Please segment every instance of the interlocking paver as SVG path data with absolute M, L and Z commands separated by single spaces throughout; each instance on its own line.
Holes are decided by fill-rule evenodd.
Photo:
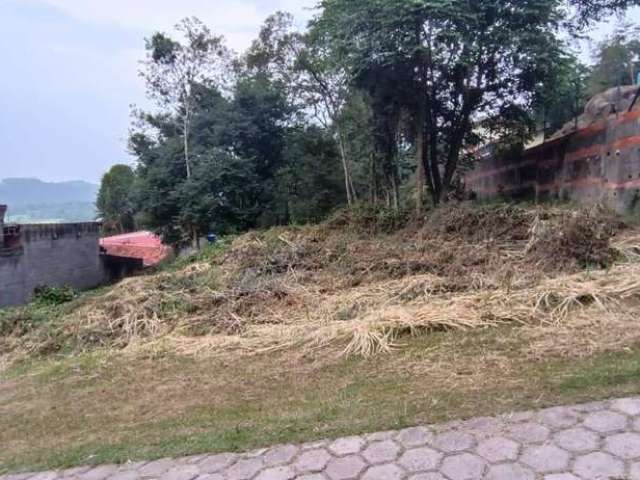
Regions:
M 479 441 L 499 435 L 506 429 L 505 422 L 498 418 L 480 417 L 468 421 L 464 423 L 463 428 L 475 436 L 478 441 Z
M 460 452 L 467 450 L 473 447 L 475 443 L 474 437 L 468 433 L 455 431 L 443 433 L 436 436 L 432 444 L 440 450 L 447 453 Z
M 398 434 L 397 439 L 404 447 L 416 447 L 425 445 L 433 440 L 433 433 L 426 428 L 422 427 L 416 427 L 403 430 Z
M 570 456 L 568 452 L 552 445 L 544 445 L 526 448 L 521 457 L 521 462 L 529 467 L 536 472 L 541 474 L 565 471 L 569 465 Z
M 225 480 L 224 477 L 220 474 L 206 474 L 198 476 L 196 480 Z
M 558 474 L 554 474 L 546 475 L 543 480 L 581 480 L 581 479 L 570 473 L 562 473 Z
M 570 452 L 585 453 L 592 451 L 598 448 L 599 444 L 599 436 L 594 432 L 581 428 L 575 428 L 558 432 L 553 439 L 556 445 Z
M 583 413 L 590 413 L 602 410 L 608 408 L 608 402 L 590 402 L 583 404 L 577 405 L 573 407 L 575 411 Z
M 227 470 L 227 476 L 233 480 L 250 480 L 261 471 L 264 466 L 264 462 L 262 458 L 257 457 L 253 457 L 240 460 Z
M 550 435 L 550 430 L 546 427 L 537 423 L 527 422 L 525 423 L 521 423 L 510 426 L 508 430 L 509 436 L 516 441 L 526 444 L 542 443 L 548 439 Z
M 164 459 L 120 465 L 85 466 L 59 471 L 24 473 L 0 476 L 0 480 L 615 480 L 640 480 L 640 397 L 568 407 L 549 408 L 541 411 L 510 414 L 492 418 L 482 417 L 466 421 L 454 421 L 440 425 L 412 428 L 296 445 L 282 445 L 241 454 L 194 455 L 177 459 Z
M 434 472 L 429 472 L 431 473 L 425 473 L 412 476 L 409 477 L 408 480 L 448 480 L 442 474 Z
M 256 478 L 256 480 L 291 480 L 295 479 L 296 475 L 295 471 L 290 467 L 273 467 L 265 470 L 260 473 Z
M 640 434 L 634 433 L 623 433 L 607 437 L 605 441 L 604 450 L 620 458 L 627 460 L 635 459 L 640 457 Z
M 332 460 L 327 466 L 326 471 L 327 476 L 332 480 L 348 480 L 357 479 L 366 467 L 366 465 L 362 459 L 358 456 L 349 456 L 347 457 L 337 458 Z
M 115 465 L 103 465 L 91 469 L 85 472 L 78 476 L 82 480 L 104 480 L 115 473 L 119 468 Z M 37 477 L 33 477 L 34 479 L 39 480 L 46 480 Z
M 629 470 L 629 476 L 630 474 L 629 480 L 640 480 L 640 462 L 639 462 L 631 464 Z
M 398 462 L 402 467 L 411 472 L 422 472 L 436 469 L 442 457 L 442 454 L 428 447 L 423 447 L 406 451 L 401 457 Z
M 157 478 L 161 476 L 166 471 L 173 467 L 174 463 L 173 459 L 161 459 L 145 464 L 139 471 L 141 478 Z
M 401 450 L 398 444 L 390 440 L 384 440 L 386 441 L 376 442 L 371 444 L 363 451 L 363 456 L 371 465 L 391 462 L 397 459 Z
M 283 445 L 272 449 L 267 452 L 264 457 L 265 464 L 271 466 L 276 466 L 286 464 L 290 462 L 294 458 L 298 451 L 298 447 L 291 445 Z
M 229 467 L 237 458 L 237 456 L 232 454 L 221 454 L 215 455 L 208 456 L 201 460 L 198 464 L 201 473 L 206 474 L 211 474 L 219 472 L 225 468 Z
M 443 474 L 452 480 L 477 480 L 481 479 L 486 467 L 486 462 L 478 456 L 466 453 L 462 454 L 451 456 L 444 459 L 441 470 Z
M 190 465 L 185 466 L 183 465 L 178 465 L 170 469 L 161 476 L 159 480 L 192 480 L 196 478 L 199 474 L 199 470 L 196 466 Z
M 535 480 L 535 474 L 528 468 L 518 463 L 513 464 L 504 464 L 492 466 L 489 470 L 486 477 L 487 480 Z
M 640 399 L 619 399 L 611 402 L 611 409 L 619 411 L 628 415 L 635 416 L 640 415 Z
M 294 465 L 295 470 L 300 473 L 313 472 L 319 472 L 323 470 L 331 459 L 331 455 L 324 449 L 317 449 L 304 452 L 299 456 Z
M 138 474 L 139 473 L 134 470 L 129 470 L 125 471 L 120 471 L 109 477 L 108 476 L 108 480 L 137 480 L 139 476 Z
M 334 455 L 338 456 L 342 456 L 351 454 L 355 454 L 361 451 L 365 445 L 365 440 L 360 437 L 354 436 L 346 438 L 339 439 L 330 444 L 329 449 Z
M 540 423 L 552 429 L 567 428 L 574 426 L 579 422 L 579 414 L 570 407 L 556 407 L 541 411 L 537 417 Z
M 90 469 L 90 467 L 89 467 L 83 466 L 85 467 L 77 467 L 68 469 L 61 472 L 63 478 L 76 477 L 84 473 Z M 131 470 L 136 470 L 143 465 L 145 464 L 141 463 L 135 466 L 131 465 Z
M 589 414 L 584 421 L 584 426 L 600 433 L 605 433 L 623 430 L 627 425 L 627 418 L 622 414 L 612 411 L 606 410 Z
M 377 466 L 371 468 L 366 472 L 362 478 L 364 480 L 401 480 L 404 474 L 403 470 L 395 464 L 389 464 L 385 465 Z
M 476 452 L 485 459 L 493 463 L 497 463 L 516 460 L 519 452 L 519 445 L 515 442 L 506 438 L 500 437 L 494 437 L 481 441 L 477 447 Z
M 573 472 L 584 480 L 598 480 L 613 479 L 617 477 L 621 477 L 624 473 L 624 465 L 622 461 L 608 454 L 600 452 L 595 452 L 578 458 L 575 463 Z

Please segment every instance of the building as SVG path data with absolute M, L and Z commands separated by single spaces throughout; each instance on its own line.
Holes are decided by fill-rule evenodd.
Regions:
M 493 154 L 493 148 L 489 146 L 479 151 L 477 166 L 464 179 L 467 189 L 481 199 L 500 197 L 541 201 L 555 199 L 583 204 L 602 203 L 621 213 L 628 213 L 640 207 L 640 105 L 634 104 L 637 87 L 624 87 L 607 91 L 595 97 L 587 104 L 584 114 L 548 140 L 527 149 L 517 158 L 500 157 Z
M 32 296 L 35 288 L 43 285 L 57 287 L 68 285 L 77 289 L 84 289 L 96 287 L 105 281 L 105 273 L 99 247 L 100 231 L 100 223 L 37 224 L 29 225 L 9 225 L 4 222 L 7 206 L 0 204 L 0 306 L 25 304 Z

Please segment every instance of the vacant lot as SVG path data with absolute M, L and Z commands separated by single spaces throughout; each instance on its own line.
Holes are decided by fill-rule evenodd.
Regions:
M 464 205 L 435 213 L 425 224 L 405 226 L 400 219 L 377 216 L 340 216 L 321 226 L 249 234 L 193 259 L 175 264 L 154 275 L 127 280 L 118 286 L 85 295 L 65 305 L 36 304 L 0 313 L 0 350 L 3 366 L 0 388 L 0 471 L 48 468 L 215 451 L 240 450 L 283 442 L 314 439 L 640 392 L 640 331 L 635 328 L 640 291 L 637 231 L 604 212 L 510 207 L 470 207 Z

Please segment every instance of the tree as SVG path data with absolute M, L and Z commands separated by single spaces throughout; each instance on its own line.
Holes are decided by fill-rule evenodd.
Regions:
M 640 27 L 629 24 L 620 24 L 610 36 L 598 44 L 594 57 L 595 63 L 589 81 L 588 89 L 590 97 L 613 87 L 625 85 L 632 85 L 636 84 L 637 64 L 640 59 Z
M 347 72 L 343 66 L 335 62 L 327 48 L 320 29 L 313 29 L 304 37 L 304 48 L 300 51 L 297 61 L 297 68 L 302 74 L 299 79 L 298 93 L 303 100 L 305 107 L 313 109 L 315 118 L 326 128 L 334 131 L 340 154 L 344 178 L 344 183 L 347 201 L 350 206 L 359 199 L 353 176 L 352 161 L 349 155 L 343 116 L 351 91 Z
M 629 8 L 640 5 L 640 0 L 570 0 L 569 4 L 575 9 L 576 13 L 575 17 L 570 20 L 573 25 L 578 27 L 583 28 L 610 15 L 623 12 Z
M 290 103 L 300 112 L 309 114 L 327 130 L 334 133 L 339 149 L 343 172 L 346 197 L 349 205 L 356 201 L 358 197 L 353 178 L 341 116 L 350 92 L 345 70 L 338 65 L 331 63 L 331 59 L 318 37 L 320 32 L 312 30 L 305 35 L 293 30 L 293 18 L 289 13 L 278 12 L 266 19 L 258 38 L 253 44 L 246 55 L 246 62 L 249 70 L 266 74 L 286 92 Z
M 324 33 L 333 55 L 346 66 L 356 85 L 368 92 L 374 117 L 375 156 L 382 178 L 387 203 L 397 206 L 397 142 L 402 109 L 409 112 L 415 126 L 413 130 L 416 140 L 416 158 L 423 163 L 426 184 L 435 203 L 447 198 L 466 152 L 479 142 L 476 127 L 479 120 L 499 116 L 506 111 L 525 110 L 530 106 L 537 82 L 545 77 L 547 68 L 562 50 L 555 34 L 561 19 L 558 2 L 551 0 L 500 1 L 456 0 L 445 2 L 430 0 L 403 1 L 399 0 L 324 0 L 318 26 Z
M 176 30 L 183 35 L 183 42 L 176 41 L 162 33 L 156 33 L 146 41 L 147 59 L 144 63 L 145 69 L 141 71 L 141 76 L 145 79 L 149 96 L 158 102 L 159 106 L 179 118 L 183 142 L 183 152 L 186 178 L 191 178 L 192 168 L 190 154 L 190 139 L 193 115 L 196 108 L 194 90 L 201 85 L 221 90 L 228 81 L 230 70 L 230 54 L 224 45 L 223 38 L 212 35 L 209 29 L 196 18 L 186 18 L 176 26 Z
M 102 221 L 103 225 L 103 231 L 107 234 L 119 234 L 129 232 L 135 230 L 135 219 L 134 194 L 135 174 L 131 167 L 127 165 L 114 165 L 102 178 L 96 204 L 98 214 Z
M 534 111 L 537 123 L 541 126 L 545 136 L 555 133 L 571 120 L 576 120 L 584 112 L 584 105 L 588 99 L 587 84 L 589 73 L 589 69 L 574 55 L 568 53 L 559 56 L 554 63 L 549 66 L 547 78 L 538 84 L 533 103 Z

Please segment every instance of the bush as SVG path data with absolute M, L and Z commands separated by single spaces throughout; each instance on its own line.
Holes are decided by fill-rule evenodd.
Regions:
M 359 204 L 353 207 L 340 210 L 330 217 L 326 225 L 332 228 L 351 228 L 360 233 L 373 234 L 377 234 L 381 233 L 386 234 L 392 233 L 405 227 L 409 220 L 409 215 L 407 211 L 403 209 L 398 210 L 381 205 Z
M 77 296 L 75 291 L 71 286 L 53 287 L 44 285 L 42 286 L 38 286 L 34 291 L 34 301 L 42 305 L 60 305 L 71 301 Z

